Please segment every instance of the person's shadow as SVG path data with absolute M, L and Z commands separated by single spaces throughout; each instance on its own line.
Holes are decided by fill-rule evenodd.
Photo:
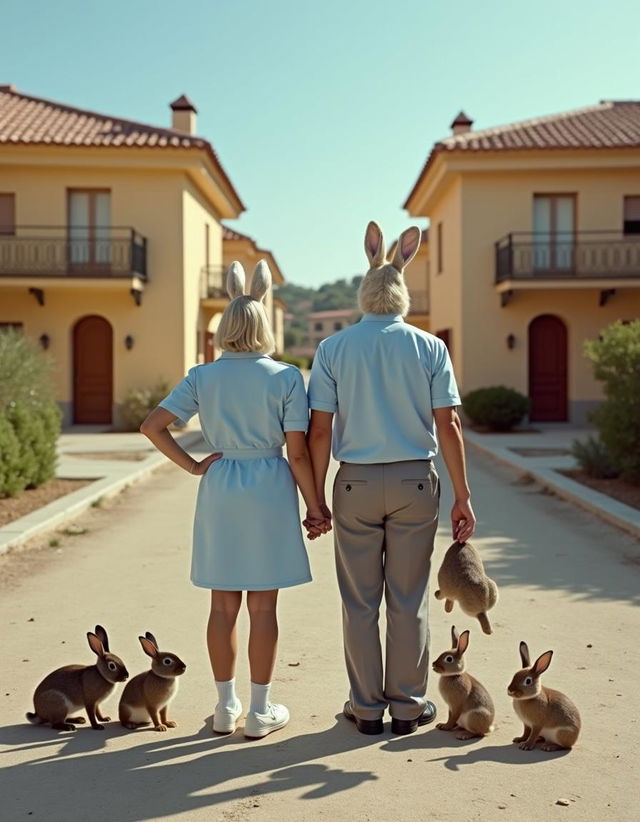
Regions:
M 26 763 L 5 767 L 0 773 L 0 793 L 7 818 L 16 819 L 31 813 L 53 822 L 78 818 L 127 822 L 156 819 L 244 799 L 258 801 L 259 796 L 284 791 L 306 789 L 301 798 L 314 799 L 345 791 L 377 778 L 371 771 L 348 771 L 312 761 L 380 743 L 380 738 L 362 736 L 339 714 L 336 724 L 329 729 L 279 740 L 276 735 L 262 742 L 246 741 L 237 733 L 228 737 L 212 737 L 210 718 L 196 735 L 185 737 L 139 730 L 140 745 L 122 750 L 109 750 L 108 741 L 127 732 L 114 723 L 103 733 L 84 728 L 69 734 L 59 734 L 46 727 L 17 725 L 0 728 L 0 742 L 12 745 L 11 750 L 38 749 L 44 755 Z M 225 788 L 225 783 L 253 776 L 249 784 Z M 60 745 L 61 737 L 68 740 L 60 752 L 49 753 L 50 745 Z

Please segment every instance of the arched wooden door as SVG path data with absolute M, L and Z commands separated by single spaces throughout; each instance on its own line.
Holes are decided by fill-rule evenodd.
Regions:
M 113 378 L 113 334 L 111 324 L 102 317 L 94 315 L 79 319 L 73 330 L 73 382 L 74 422 L 78 424 L 110 424 L 112 420 Z
M 528 339 L 529 359 L 529 379 L 530 421 L 564 421 L 568 420 L 567 403 L 567 330 L 563 321 L 554 315 L 540 315 L 530 322 Z

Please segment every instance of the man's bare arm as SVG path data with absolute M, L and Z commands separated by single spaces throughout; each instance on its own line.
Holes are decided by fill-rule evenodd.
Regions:
M 461 421 L 455 407 L 433 409 L 433 411 L 440 447 L 454 491 L 455 499 L 451 514 L 453 538 L 461 542 L 467 541 L 472 535 L 475 529 L 476 519 L 470 501 L 470 491 L 467 479 Z
M 311 459 L 318 498 L 322 506 L 326 507 L 325 486 L 331 451 L 333 413 L 321 411 L 312 410 L 307 440 Z

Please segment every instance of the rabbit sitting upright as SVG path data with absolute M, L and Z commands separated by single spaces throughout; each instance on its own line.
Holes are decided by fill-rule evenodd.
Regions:
M 439 723 L 436 727 L 442 730 L 455 731 L 458 739 L 465 740 L 486 735 L 493 730 L 495 711 L 491 696 L 481 683 L 465 671 L 464 654 L 468 646 L 470 632 L 466 630 L 459 637 L 453 625 L 451 631 L 453 648 L 441 654 L 432 665 L 434 671 L 440 675 L 439 689 L 449 709 L 448 719 L 446 723 Z
M 456 541 L 448 548 L 438 573 L 439 588 L 435 593 L 436 599 L 445 599 L 445 612 L 452 611 L 454 601 L 458 601 L 461 608 L 466 614 L 477 618 L 485 634 L 491 634 L 492 630 L 487 611 L 495 605 L 498 599 L 498 589 L 496 583 L 486 575 L 479 553 L 469 542 L 463 543 Z
M 116 683 L 125 681 L 129 675 L 122 660 L 109 652 L 109 643 L 106 631 L 102 626 L 96 625 L 95 633 L 87 632 L 87 638 L 91 649 L 98 657 L 95 666 L 69 665 L 58 669 L 49 674 L 37 687 L 34 694 L 34 713 L 27 712 L 26 717 L 33 724 L 50 723 L 52 728 L 60 730 L 75 730 L 75 724 L 85 724 L 84 716 L 73 715 L 79 710 L 85 709 L 92 727 L 101 731 L 105 727 L 99 723 L 109 721 L 110 717 L 101 715 L 99 706 L 111 693 Z
M 129 729 L 134 729 L 151 721 L 156 731 L 166 731 L 168 727 L 176 727 L 177 723 L 167 718 L 168 707 L 178 690 L 178 677 L 186 671 L 186 665 L 174 653 L 160 652 L 156 639 L 149 631 L 143 636 L 138 637 L 144 651 L 152 659 L 151 670 L 140 673 L 129 682 L 122 693 L 119 705 L 119 718 L 122 725 Z
M 578 710 L 571 700 L 561 692 L 542 686 L 539 680 L 541 675 L 549 668 L 554 651 L 544 652 L 531 667 L 528 645 L 521 641 L 519 648 L 523 669 L 515 674 L 508 688 L 508 693 L 513 699 L 514 710 L 524 724 L 523 734 L 513 739 L 524 750 L 532 750 L 538 741 L 542 741 L 542 751 L 553 751 L 572 748 L 576 742 L 581 728 L 581 722 Z

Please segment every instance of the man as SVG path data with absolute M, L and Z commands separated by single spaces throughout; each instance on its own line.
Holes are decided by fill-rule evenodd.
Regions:
M 359 303 L 364 315 L 359 323 L 324 340 L 316 352 L 309 387 L 311 414 L 309 443 L 318 493 L 329 518 L 324 489 L 333 431 L 333 455 L 341 464 L 334 487 L 333 510 L 337 574 L 343 605 L 344 650 L 351 693 L 343 712 L 363 734 L 383 733 L 383 714 L 389 706 L 394 734 L 408 734 L 435 719 L 436 706 L 426 699 L 428 668 L 428 581 L 438 517 L 439 480 L 432 463 L 440 444 L 456 498 L 451 514 L 453 538 L 465 542 L 473 533 L 475 521 L 466 474 L 461 425 L 456 410 L 460 400 L 447 349 L 441 340 L 402 321 L 409 308 L 409 295 L 401 273 L 418 250 L 422 233 L 414 226 L 400 235 L 392 262 L 387 262 L 384 240 L 379 226 L 372 221 L 367 228 L 364 245 L 371 266 L 359 287 Z M 378 623 L 379 606 L 385 594 L 387 626 L 384 674 Z

